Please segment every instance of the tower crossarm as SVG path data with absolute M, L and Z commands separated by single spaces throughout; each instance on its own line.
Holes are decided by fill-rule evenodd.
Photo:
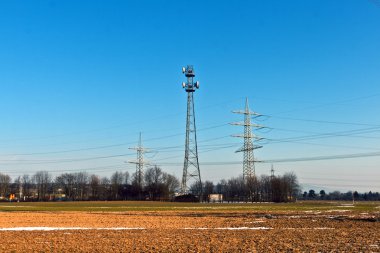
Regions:
M 230 123 L 230 125 L 243 126 L 249 126 L 253 127 L 257 129 L 261 129 L 266 128 L 265 126 L 254 123 L 238 122 L 234 122 Z
M 149 153 L 151 152 L 150 149 L 144 148 L 145 147 L 140 147 L 136 146 L 138 147 L 132 147 L 128 148 L 131 150 L 135 150 L 139 152 L 145 153 Z
M 250 151 L 256 149 L 262 148 L 264 146 L 256 145 L 251 146 L 253 147 L 245 148 L 243 147 L 235 151 L 235 153 L 247 151 Z
M 134 160 L 130 160 L 127 162 L 131 164 L 146 165 L 153 165 L 151 162 L 147 161 L 140 161 Z
M 258 117 L 263 116 L 263 115 L 253 111 L 238 110 L 235 110 L 231 112 L 236 114 L 251 115 L 256 116 Z
M 258 136 L 253 134 L 249 135 L 241 134 L 237 134 L 235 135 L 231 135 L 232 137 L 241 138 L 245 138 L 254 139 L 258 141 L 263 140 L 266 138 L 260 137 Z

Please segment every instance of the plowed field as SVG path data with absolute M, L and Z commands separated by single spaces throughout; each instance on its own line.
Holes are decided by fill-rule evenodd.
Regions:
M 83 210 L 73 211 L 44 211 L 43 204 L 22 206 L 22 203 L 11 205 L 0 205 L 0 252 L 7 252 L 380 252 L 380 202 L 367 207 L 344 205 L 337 203 L 308 205 L 298 204 L 281 205 L 271 204 L 254 204 L 234 205 L 208 204 L 180 205 L 171 204 L 167 209 L 153 204 L 151 210 L 144 204 L 133 205 L 132 202 L 118 202 L 117 208 L 111 204 L 96 205 L 88 204 L 90 211 L 85 211 L 87 205 L 83 204 Z M 47 205 L 46 210 L 51 206 Z M 35 207 L 36 211 L 31 211 Z

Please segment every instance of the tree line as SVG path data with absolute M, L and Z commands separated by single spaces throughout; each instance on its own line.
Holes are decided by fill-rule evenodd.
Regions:
M 66 200 L 71 201 L 94 200 L 137 200 L 141 199 L 162 200 L 169 200 L 176 192 L 179 187 L 179 181 L 175 176 L 162 171 L 159 167 L 153 167 L 146 170 L 144 174 L 144 185 L 140 186 L 137 182 L 137 178 L 135 172 L 131 177 L 128 172 L 116 171 L 109 177 L 103 177 L 85 172 L 67 173 L 63 173 L 53 178 L 52 174 L 46 171 L 39 171 L 32 175 L 25 174 L 25 175 L 16 177 L 13 181 L 9 175 L 0 173 L 0 200 L 37 201 Z
M 85 172 L 63 173 L 54 177 L 48 171 L 39 171 L 32 175 L 26 174 L 15 178 L 14 180 L 8 175 L 0 173 L 0 200 L 7 201 L 52 201 L 63 200 L 71 201 L 94 200 L 149 200 L 170 201 L 174 200 L 178 194 L 180 186 L 180 182 L 178 178 L 171 174 L 164 172 L 158 165 L 145 170 L 143 177 L 143 184 L 140 185 L 135 172 L 131 176 L 128 172 L 116 171 L 109 177 L 103 177 Z M 193 183 L 190 187 L 190 192 L 196 199 L 206 201 L 213 201 L 212 195 L 220 196 L 219 201 L 234 202 L 284 202 L 295 201 L 300 192 L 300 187 L 298 183 L 297 176 L 293 173 L 286 173 L 281 176 L 270 176 L 264 175 L 247 179 L 241 176 L 228 179 L 223 179 L 215 184 L 210 181 L 206 181 L 201 184 Z
M 211 201 L 207 197 L 211 194 L 220 194 L 223 196 L 223 200 L 229 202 L 291 202 L 296 200 L 300 192 L 300 188 L 297 177 L 294 173 L 290 172 L 280 176 L 274 176 L 262 175 L 257 177 L 253 176 L 250 178 L 234 177 L 227 180 L 223 179 L 218 182 L 215 186 L 212 182 L 206 181 L 204 184 L 203 191 L 207 201 Z
M 374 192 L 370 191 L 368 192 L 360 193 L 356 191 L 351 191 L 345 192 L 343 193 L 339 191 L 335 191 L 328 193 L 324 190 L 323 189 L 319 191 L 319 193 L 312 189 L 311 188 L 308 192 L 306 191 L 305 190 L 300 198 L 304 200 L 334 200 L 355 201 L 380 201 L 380 193 L 378 192 Z

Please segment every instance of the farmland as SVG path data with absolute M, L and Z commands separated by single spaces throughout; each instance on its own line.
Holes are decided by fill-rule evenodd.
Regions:
M 359 202 L 354 204 L 347 202 L 305 202 L 274 204 L 270 203 L 216 203 L 210 204 L 198 203 L 144 202 L 94 202 L 0 203 L 0 252 L 7 252 L 205 252 L 276 252 L 280 251 L 309 252 L 345 251 L 350 252 L 380 252 L 380 202 Z

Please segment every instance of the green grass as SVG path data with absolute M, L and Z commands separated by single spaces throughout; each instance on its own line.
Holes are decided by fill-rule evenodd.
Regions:
M 0 211 L 14 212 L 23 211 L 45 211 L 49 212 L 68 211 L 106 212 L 135 211 L 205 211 L 213 212 L 230 211 L 282 212 L 295 211 L 318 211 L 341 210 L 350 210 L 356 212 L 376 212 L 380 211 L 380 202 L 357 202 L 353 207 L 351 202 L 331 201 L 306 201 L 294 203 L 227 203 L 185 203 L 163 202 L 137 201 L 85 201 L 81 202 L 22 202 L 18 203 L 0 202 Z

